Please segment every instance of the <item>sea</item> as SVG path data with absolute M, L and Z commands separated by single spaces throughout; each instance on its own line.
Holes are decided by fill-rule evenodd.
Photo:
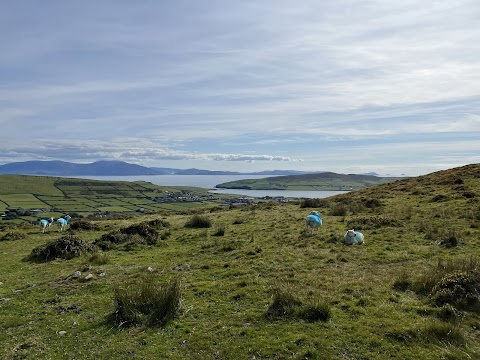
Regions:
M 163 186 L 187 186 L 198 187 L 208 189 L 210 193 L 227 194 L 234 194 L 249 197 L 261 198 L 267 196 L 274 197 L 297 198 L 324 198 L 347 192 L 345 191 L 310 191 L 276 190 L 257 190 L 235 189 L 217 189 L 216 185 L 226 182 L 247 179 L 258 179 L 268 177 L 264 175 L 152 175 L 130 176 L 76 176 L 76 178 L 80 178 L 98 180 L 133 181 L 144 181 Z

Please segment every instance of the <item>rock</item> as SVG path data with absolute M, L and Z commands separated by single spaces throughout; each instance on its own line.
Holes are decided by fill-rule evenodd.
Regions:
M 70 276 L 73 278 L 79 278 L 81 276 L 81 272 L 80 271 L 76 271 Z
M 153 268 L 149 266 L 147 269 L 148 271 L 153 272 Z
M 103 272 L 98 275 L 101 277 L 103 277 L 107 275 L 107 273 L 105 272 Z
M 94 276 L 94 275 L 90 273 L 90 274 L 87 275 L 84 279 L 88 281 L 89 280 L 91 280 Z
M 62 336 L 66 334 L 68 332 L 61 330 L 63 331 L 58 331 L 58 335 L 61 335 Z

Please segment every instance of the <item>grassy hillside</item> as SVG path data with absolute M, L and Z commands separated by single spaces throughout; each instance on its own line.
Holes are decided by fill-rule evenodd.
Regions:
M 280 176 L 270 177 L 259 179 L 247 179 L 223 183 L 215 186 L 219 188 L 240 189 L 263 190 L 324 190 L 328 191 L 337 190 L 354 190 L 395 181 L 400 178 L 388 177 L 380 177 L 367 175 L 347 174 L 340 174 L 329 172 L 323 173 L 298 175 Z
M 218 205 L 218 201 L 204 189 L 189 187 L 180 187 L 176 188 L 159 186 L 146 182 L 107 181 L 37 176 L 17 175 L 0 175 L 0 212 L 9 209 L 40 209 L 45 211 L 37 216 L 45 218 L 50 216 L 57 217 L 65 213 L 76 213 L 83 216 L 98 212 L 132 213 L 141 208 L 148 212 L 157 212 L 163 210 L 184 210 L 192 208 Z M 164 198 L 173 195 L 181 196 L 195 196 L 199 200 L 195 202 L 186 201 L 174 204 L 160 202 L 152 200 L 152 198 Z M 20 217 L 17 222 L 33 220 L 35 216 Z M 223 197 L 216 194 L 216 198 Z
M 198 215 L 149 215 L 139 218 L 84 222 L 69 233 L 64 243 L 85 242 L 82 256 L 33 261 L 30 257 L 33 249 L 61 238 L 54 230 L 42 235 L 37 228 L 22 225 L 0 229 L 0 334 L 3 358 L 102 359 L 132 358 L 153 359 L 480 359 L 480 242 L 480 165 L 476 164 L 361 190 L 326 199 L 309 200 L 300 204 L 271 204 L 231 209 L 198 210 Z M 121 316 L 125 310 L 119 302 L 126 293 L 132 299 L 144 298 L 156 304 L 155 283 L 179 285 L 180 302 L 173 318 L 156 326 L 141 314 L 136 319 L 140 324 L 133 326 Z M 303 233 L 305 215 L 314 209 L 321 213 L 324 223 L 317 236 Z M 366 244 L 358 246 L 345 246 L 340 239 L 350 227 L 363 232 Z M 93 252 L 89 247 L 93 242 L 104 249 Z M 211 222 L 212 227 L 200 228 L 194 226 Z M 107 243 L 127 239 L 125 244 Z M 76 270 L 82 272 L 78 278 L 72 276 Z M 138 291 L 143 283 L 147 292 Z M 157 232 L 157 242 L 150 241 Z M 149 244 L 142 245 L 143 236 Z

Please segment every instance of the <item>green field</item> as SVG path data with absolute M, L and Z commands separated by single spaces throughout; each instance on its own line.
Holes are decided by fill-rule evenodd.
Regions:
M 59 241 L 62 237 L 54 228 L 43 235 L 37 227 L 27 224 L 0 227 L 0 339 L 2 359 L 205 359 L 394 359 L 463 360 L 480 359 L 480 182 L 480 163 L 325 198 L 285 204 L 265 203 L 250 207 L 226 209 L 197 209 L 195 213 L 167 212 L 87 221 L 91 227 L 68 232 L 67 240 L 78 239 L 91 245 L 105 234 L 117 234 L 130 225 L 157 232 L 156 243 L 141 246 L 139 233 L 135 234 L 128 246 L 104 251 L 98 250 L 68 259 L 57 258 L 46 261 L 28 261 L 32 250 L 51 241 Z M 117 289 L 131 289 L 130 298 L 135 300 L 141 284 L 155 284 L 155 290 L 174 279 L 179 280 L 180 300 L 172 319 L 164 323 L 142 322 L 147 312 L 138 318 L 139 325 L 114 321 L 119 311 Z M 319 211 L 324 220 L 318 234 L 304 233 L 305 217 L 313 210 Z M 346 230 L 354 228 L 365 235 L 365 245 L 347 246 L 341 242 Z M 195 215 L 208 222 L 208 228 L 188 227 Z M 145 309 L 158 298 L 149 292 L 143 293 Z M 76 271 L 82 272 L 79 278 L 70 277 Z M 178 203 L 157 206 L 183 205 Z
M 25 210 L 38 209 L 45 210 L 37 216 L 45 218 L 47 212 L 54 212 L 59 214 L 76 213 L 82 216 L 87 216 L 97 212 L 119 212 L 128 213 L 135 212 L 141 207 L 149 211 L 159 211 L 168 208 L 186 210 L 206 206 L 202 203 L 188 202 L 178 207 L 159 207 L 157 202 L 151 200 L 152 197 L 164 197 L 173 193 L 183 196 L 187 193 L 193 195 L 206 195 L 207 191 L 201 188 L 183 187 L 175 188 L 158 186 L 145 182 L 102 181 L 98 180 L 77 179 L 13 175 L 0 175 L 0 211 L 4 212 L 11 209 L 21 209 Z M 32 217 L 22 216 L 14 222 L 22 220 L 30 222 Z

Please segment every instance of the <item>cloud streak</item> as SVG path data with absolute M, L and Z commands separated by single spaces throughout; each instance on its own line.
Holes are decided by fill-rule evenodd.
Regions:
M 124 157 L 131 161 L 180 161 L 187 166 L 195 166 L 197 161 L 210 168 L 236 163 L 240 169 L 258 170 L 267 163 L 287 163 L 310 170 L 324 165 L 311 159 L 307 145 L 315 144 L 319 151 L 335 159 L 338 149 L 353 149 L 361 143 L 364 153 L 375 153 L 377 146 L 402 143 L 405 136 L 412 136 L 418 144 L 437 142 L 441 148 L 454 151 L 450 144 L 460 144 L 459 136 L 480 135 L 480 24 L 480 5 L 473 0 L 421 2 L 413 1 L 283 1 L 242 1 L 234 4 L 214 1 L 190 2 L 186 1 L 137 3 L 103 0 L 93 4 L 76 4 L 50 0 L 40 10 L 29 0 L 20 3 L 4 2 L 0 7 L 0 23 L 2 55 L 0 59 L 0 73 L 6 74 L 0 87 L 0 139 L 5 143 L 3 161 L 41 157 L 47 159 L 65 156 L 77 161 Z M 412 158 L 393 159 L 398 162 L 424 164 L 435 160 L 420 154 L 411 154 Z M 72 150 L 57 144 L 59 138 L 72 145 Z M 135 141 L 123 143 L 117 140 L 133 137 Z M 480 150 L 473 150 L 473 161 Z

